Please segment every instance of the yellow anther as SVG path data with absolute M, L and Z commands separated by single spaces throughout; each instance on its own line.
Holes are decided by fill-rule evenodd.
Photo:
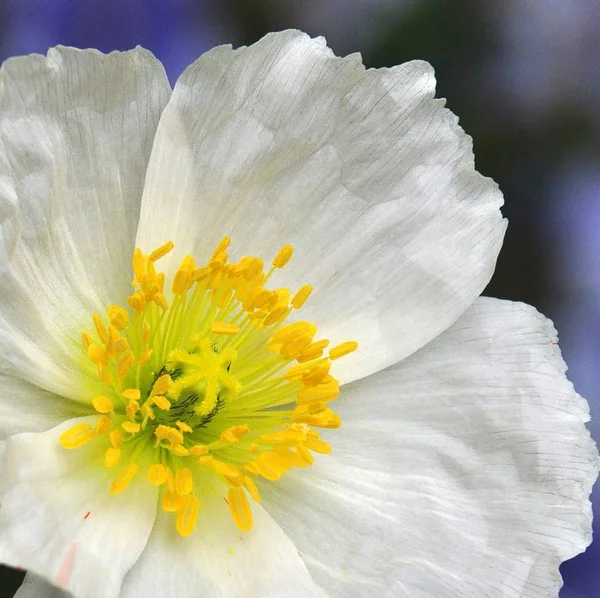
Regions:
M 119 306 L 114 304 L 109 306 L 108 311 L 108 316 L 110 320 L 112 325 L 114 326 L 120 331 L 124 330 L 128 322 L 128 314 L 126 310 Z
M 253 519 L 251 510 L 244 490 L 239 487 L 231 487 L 228 492 L 228 503 L 234 522 L 241 531 L 246 532 L 251 531 L 253 524 Z
M 309 437 L 304 441 L 305 446 L 311 450 L 323 454 L 327 454 L 331 453 L 332 448 L 328 443 L 320 439 L 316 438 Z
M 221 433 L 220 438 L 223 441 L 232 444 L 236 443 L 244 436 L 249 432 L 249 427 L 245 424 L 241 425 L 238 425 L 228 428 Z
M 210 267 L 205 266 L 200 268 L 195 268 L 192 273 L 192 281 L 197 282 L 201 281 L 205 279 L 211 275 L 212 271 Z
M 260 503 L 261 499 L 260 493 L 256 485 L 252 479 L 245 475 L 244 480 L 244 485 L 246 489 L 255 502 Z
M 153 420 L 155 419 L 155 415 L 153 410 L 149 404 L 145 403 L 144 403 L 141 408 L 142 411 L 145 417 L 150 418 L 148 419 Z
M 98 418 L 96 426 L 96 435 L 103 435 L 109 433 L 112 427 L 112 423 L 109 417 L 105 416 L 102 416 Z
M 165 483 L 167 479 L 167 471 L 165 467 L 161 464 L 154 464 L 149 466 L 148 473 L 148 479 L 152 485 L 159 486 Z
M 168 427 L 166 434 L 166 438 L 172 446 L 179 445 L 183 443 L 183 436 L 182 432 L 177 429 Z
M 302 468 L 308 466 L 308 463 L 299 456 L 298 453 L 288 448 L 278 448 L 274 450 L 275 454 L 284 461 L 287 465 Z
M 111 485 L 109 491 L 112 494 L 117 494 L 123 491 L 130 483 L 138 470 L 138 465 L 132 462 L 118 473 Z
M 146 264 L 146 259 L 140 249 L 136 248 L 133 254 L 132 267 L 136 281 L 140 283 L 145 282 L 147 269 Z
M 204 445 L 195 445 L 189 449 L 189 454 L 193 456 L 199 456 L 206 455 L 209 451 L 208 447 Z
M 126 339 L 121 337 L 116 340 L 112 346 L 112 352 L 116 355 L 120 354 L 127 350 L 129 346 L 127 341 Z
M 354 351 L 358 348 L 358 343 L 354 341 L 348 341 L 340 344 L 333 348 L 329 352 L 329 356 L 331 360 L 334 360 L 342 357 Z
M 299 455 L 306 463 L 311 464 L 314 462 L 314 458 L 310 452 L 308 450 L 303 444 L 299 444 L 296 446 L 296 450 Z
M 258 473 L 266 479 L 270 481 L 277 481 L 282 475 L 283 471 L 276 469 L 271 468 L 268 464 L 263 461 L 257 460 L 253 462 L 256 467 Z
M 150 262 L 154 262 L 165 256 L 167 254 L 173 249 L 174 245 L 173 241 L 169 241 L 164 244 L 150 253 L 149 258 Z
M 260 473 L 259 469 L 255 462 L 249 462 L 244 465 L 244 469 L 249 473 L 253 475 L 259 475 Z
M 266 305 L 271 297 L 271 293 L 261 286 L 255 286 L 257 287 L 252 287 L 244 299 L 241 307 L 246 311 L 250 311 L 254 309 L 260 309 Z
M 190 469 L 186 468 L 180 470 L 176 472 L 175 479 L 175 489 L 178 494 L 182 496 L 188 495 L 192 492 L 193 488 L 193 483 L 192 474 Z
M 127 389 L 121 393 L 122 397 L 128 400 L 136 400 L 136 401 L 140 399 L 141 393 L 139 389 L 135 388 L 129 388 L 131 389 Z
M 95 410 L 100 413 L 105 414 L 110 412 L 114 409 L 113 404 L 110 398 L 103 396 L 99 396 L 92 399 L 92 404 Z
M 150 338 L 151 330 L 150 325 L 146 322 L 145 321 L 142 327 L 142 341 L 146 346 L 148 343 Z
M 110 385 L 112 384 L 112 379 L 109 371 L 108 370 L 107 366 L 99 365 L 97 365 L 98 376 L 105 384 Z
M 121 424 L 121 427 L 127 432 L 131 434 L 137 434 L 140 430 L 140 424 L 136 422 L 126 421 Z
M 123 432 L 119 429 L 115 429 L 109 433 L 109 439 L 111 444 L 114 448 L 118 448 L 122 445 L 124 438 Z
M 283 268 L 290 260 L 293 254 L 293 247 L 290 245 L 284 245 L 280 250 L 276 257 L 273 260 L 272 265 L 276 268 Z
M 176 425 L 182 433 L 190 433 L 193 431 L 192 427 L 187 424 L 187 423 L 179 421 L 178 422 L 177 420 Z
M 176 273 L 173 281 L 172 290 L 175 295 L 180 295 L 188 290 L 192 282 L 192 276 L 194 268 L 194 257 L 188 254 L 183 260 L 180 267 Z
M 250 258 L 249 262 L 247 266 L 243 272 L 243 277 L 249 281 L 258 277 L 262 278 L 261 273 L 263 269 L 263 261 L 259 258 Z
M 191 535 L 196 525 L 200 503 L 198 497 L 194 496 L 187 496 L 183 499 L 183 503 L 177 512 L 176 521 L 176 528 L 179 534 L 184 537 Z
M 288 429 L 286 430 L 282 430 L 269 434 L 265 434 L 260 437 L 261 441 L 268 444 L 280 446 L 295 446 L 298 442 L 302 442 L 306 437 L 306 433 L 299 430 Z
M 152 394 L 163 394 L 170 389 L 172 384 L 172 380 L 169 374 L 164 374 L 158 378 L 155 382 L 152 387 Z
M 120 459 L 121 455 L 121 450 L 117 448 L 111 447 L 105 452 L 104 459 L 104 463 L 107 468 L 112 468 L 117 464 Z
M 168 303 L 163 293 L 161 292 L 157 292 L 153 297 L 153 299 L 154 303 L 164 310 L 168 309 Z
M 296 360 L 300 363 L 302 363 L 316 359 L 320 358 L 323 354 L 324 349 L 329 345 L 329 340 L 322 340 L 313 343 L 304 349 L 300 354 L 296 356 Z
M 119 361 L 117 367 L 117 373 L 120 378 L 124 378 L 132 366 L 135 360 L 134 355 L 130 352 L 122 357 Z
M 301 405 L 317 401 L 321 402 L 332 400 L 339 396 L 340 390 L 337 381 L 332 383 L 327 383 L 309 387 L 302 390 L 298 393 L 297 400 L 298 405 Z
M 186 448 L 181 444 L 174 444 L 166 448 L 171 451 L 170 452 L 178 456 L 187 456 L 189 453 L 188 449 Z
M 310 322 L 304 321 L 299 321 L 282 327 L 273 334 L 268 342 L 273 344 L 294 342 L 300 338 L 307 338 L 312 339 L 316 333 L 317 329 L 315 325 Z
M 70 428 L 61 434 L 59 440 L 62 447 L 66 449 L 73 449 L 81 447 L 91 441 L 97 434 L 90 424 L 86 423 L 78 424 Z
M 140 405 L 138 401 L 132 400 L 133 401 L 129 401 L 125 409 L 126 413 L 129 418 L 133 420 L 135 416 L 140 409 Z
M 108 333 L 106 328 L 98 314 L 94 313 L 92 317 L 93 317 L 93 321 L 98 335 L 102 342 L 105 344 L 108 338 Z
M 87 352 L 88 356 L 93 363 L 104 366 L 108 364 L 108 357 L 105 351 L 96 344 L 92 342 L 87 348 Z
M 83 344 L 86 351 L 87 352 L 89 346 L 91 345 L 92 341 L 90 337 L 87 333 L 83 332 L 81 334 Z
M 217 255 L 224 251 L 229 247 L 230 243 L 230 238 L 229 236 L 225 236 L 219 243 L 216 247 L 212 255 L 211 260 L 215 259 Z
M 202 466 L 208 466 L 212 464 L 214 459 L 211 455 L 203 455 L 198 458 L 197 463 Z
M 234 466 L 228 463 L 222 462 L 223 461 L 214 460 L 212 464 L 216 473 L 220 475 L 224 478 L 226 482 L 232 485 L 239 485 L 243 483 L 243 474 Z
M 299 289 L 293 297 L 291 301 L 292 306 L 296 309 L 300 309 L 304 304 L 311 294 L 313 290 L 313 286 L 309 284 L 306 284 Z
M 306 375 L 312 371 L 317 366 L 325 362 L 321 361 L 316 363 L 305 363 L 293 366 L 283 374 L 283 378 L 290 381 L 295 381 L 300 380 Z
M 307 386 L 316 386 L 321 384 L 325 382 L 329 374 L 330 366 L 330 362 L 325 361 L 315 365 L 309 370 L 304 373 L 302 377 L 302 382 Z M 337 382 L 334 383 L 337 385 Z
M 278 322 L 284 318 L 290 308 L 286 305 L 278 305 L 267 315 L 263 321 L 263 326 L 268 327 Z
M 168 512 L 176 512 L 182 507 L 184 503 L 184 499 L 173 490 L 167 489 L 164 494 L 162 504 L 163 509 Z
M 140 354 L 140 356 L 137 361 L 138 365 L 142 365 L 146 363 L 150 358 L 153 352 L 153 349 L 147 349 Z
M 161 395 L 154 395 L 152 398 L 152 402 L 158 407 L 162 410 L 166 411 L 170 410 L 171 406 L 171 402 L 165 397 Z
M 155 428 L 154 433 L 157 438 L 161 440 L 166 439 L 169 428 L 170 427 L 160 424 Z
M 214 334 L 235 335 L 240 331 L 240 327 L 236 325 L 225 322 L 214 322 L 211 326 L 211 332 Z
M 140 313 L 142 312 L 146 304 L 146 299 L 143 293 L 139 292 L 135 292 L 127 298 L 128 303 L 132 309 Z

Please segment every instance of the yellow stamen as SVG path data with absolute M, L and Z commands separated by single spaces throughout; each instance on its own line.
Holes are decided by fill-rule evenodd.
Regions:
M 119 306 L 115 305 L 111 305 L 108 310 L 108 316 L 110 320 L 112 325 L 115 326 L 119 331 L 123 331 L 128 322 L 128 314 L 126 310 Z
M 111 485 L 109 491 L 112 494 L 117 494 L 125 490 L 132 480 L 138 470 L 138 465 L 132 462 L 126 467 L 119 472 L 114 480 Z
M 169 241 L 150 253 L 149 258 L 150 262 L 154 262 L 158 260 L 167 254 L 173 249 L 174 245 L 173 241 Z
M 169 400 L 165 397 L 160 395 L 156 395 L 152 397 L 152 400 L 155 405 L 161 409 L 165 411 L 169 410 L 171 408 L 171 404 Z
M 103 414 L 110 413 L 113 409 L 113 404 L 110 398 L 103 396 L 99 396 L 92 399 L 92 404 L 96 411 Z
M 193 483 L 192 474 L 190 469 L 187 468 L 177 471 L 175 478 L 175 489 L 178 494 L 182 496 L 187 495 L 191 493 L 193 488 Z
M 350 353 L 354 351 L 358 348 L 358 343 L 354 341 L 348 341 L 340 344 L 333 348 L 329 351 L 329 355 L 330 359 L 335 360 Z
M 170 375 L 166 374 L 159 377 L 154 384 L 152 388 L 152 394 L 163 394 L 168 391 L 172 384 L 172 380 Z
M 96 426 L 96 435 L 101 435 L 108 434 L 112 427 L 112 423 L 110 419 L 106 416 L 102 416 L 98 418 Z
M 211 332 L 214 334 L 233 335 L 237 334 L 240 330 L 239 326 L 225 322 L 214 322 L 211 327 Z
M 149 480 L 152 485 L 159 486 L 165 483 L 167 479 L 167 471 L 165 467 L 161 464 L 154 464 L 149 467 L 148 476 Z
M 113 467 L 117 464 L 120 459 L 121 455 L 121 450 L 117 448 L 111 447 L 105 452 L 104 459 L 104 463 L 107 468 Z
M 92 342 L 87 348 L 87 353 L 91 361 L 96 364 L 104 366 L 108 364 L 108 357 L 105 351 L 96 344 Z
M 128 400 L 134 400 L 138 401 L 140 398 L 141 394 L 139 389 L 135 388 L 131 388 L 122 392 L 121 395 L 124 398 Z
M 131 434 L 135 434 L 139 432 L 141 427 L 139 423 L 128 421 L 123 423 L 122 422 L 121 426 L 125 431 Z
M 309 297 L 313 290 L 312 285 L 306 284 L 299 289 L 293 297 L 291 302 L 293 307 L 296 309 L 300 309 L 304 304 Z
M 231 513 L 235 523 L 241 531 L 246 532 L 251 531 L 253 524 L 253 519 L 251 510 L 244 490 L 239 487 L 231 487 L 228 492 L 228 502 Z
M 191 535 L 196 525 L 200 503 L 198 497 L 194 496 L 186 496 L 182 505 L 177 512 L 176 521 L 176 528 L 180 535 L 184 537 Z
M 81 447 L 91 441 L 97 434 L 90 424 L 82 423 L 74 426 L 62 433 L 59 439 L 61 445 L 66 449 L 73 449 Z
M 280 250 L 276 257 L 273 260 L 272 265 L 276 268 L 283 268 L 290 260 L 293 254 L 293 247 L 290 245 L 284 245 Z

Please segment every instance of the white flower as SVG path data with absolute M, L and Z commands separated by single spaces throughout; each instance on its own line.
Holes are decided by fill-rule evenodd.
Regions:
M 358 55 L 336 59 L 323 40 L 290 31 L 268 36 L 249 48 L 216 47 L 188 68 L 171 93 L 162 66 L 145 50 L 109 54 L 63 48 L 5 62 L 0 75 L 0 300 L 2 480 L 0 519 L 0 560 L 30 570 L 19 597 L 52 596 L 48 582 L 84 598 L 189 596 L 218 597 L 546 597 L 558 594 L 560 562 L 584 550 L 591 538 L 589 492 L 598 470 L 597 452 L 586 429 L 587 405 L 567 380 L 551 323 L 527 305 L 477 297 L 490 278 L 505 230 L 498 187 L 474 171 L 471 142 L 435 95 L 430 65 L 417 61 L 391 69 L 365 71 Z M 276 260 L 271 277 L 264 281 L 261 261 L 244 255 Z

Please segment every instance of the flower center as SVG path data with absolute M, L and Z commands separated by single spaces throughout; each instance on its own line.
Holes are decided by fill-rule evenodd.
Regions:
M 313 461 L 312 452 L 327 454 L 332 450 L 314 428 L 338 428 L 342 422 L 327 404 L 339 395 L 339 383 L 330 373 L 331 362 L 357 349 L 357 342 L 345 342 L 324 353 L 330 341 L 315 340 L 316 326 L 303 320 L 285 324 L 290 313 L 301 308 L 313 289 L 307 284 L 293 294 L 286 288 L 270 290 L 265 286 L 276 269 L 285 267 L 293 253 L 289 244 L 282 248 L 265 274 L 262 259 L 245 256 L 236 263 L 228 263 L 227 236 L 217 247 L 208 263 L 197 268 L 193 256 L 186 256 L 174 276 L 170 305 L 164 294 L 165 276 L 156 270 L 155 263 L 174 247 L 171 241 L 145 256 L 138 248 L 133 254 L 134 292 L 127 299 L 129 309 L 111 304 L 105 317 L 93 314 L 94 332 L 81 334 L 86 355 L 95 364 L 103 391 L 90 402 L 99 414 L 97 424 L 77 424 L 62 434 L 59 441 L 65 449 L 75 449 L 93 440 L 105 444 L 104 466 L 119 468 L 109 490 L 113 495 L 124 491 L 138 472 L 142 456 L 149 457 L 148 482 L 161 488 L 162 509 L 176 513 L 176 528 L 183 537 L 193 533 L 204 489 L 218 480 L 228 486 L 227 501 L 234 521 L 241 531 L 250 531 L 253 522 L 248 496 L 260 503 L 260 494 L 254 479 L 277 480 L 293 467 L 308 467 Z

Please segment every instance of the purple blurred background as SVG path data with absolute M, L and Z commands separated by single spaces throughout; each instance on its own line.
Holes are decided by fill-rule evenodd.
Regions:
M 439 96 L 446 97 L 450 108 L 460 116 L 462 126 L 474 137 L 478 170 L 498 181 L 505 194 L 509 229 L 498 269 L 485 294 L 531 303 L 554 320 L 561 336 L 561 346 L 577 390 L 589 400 L 593 419 L 590 428 L 596 440 L 600 440 L 600 86 L 600 3 L 595 0 L 505 0 L 496 3 L 471 0 L 126 0 L 8 0 L 0 5 L 0 58 L 46 50 L 57 43 L 108 51 L 141 45 L 151 50 L 164 64 L 172 83 L 188 64 L 212 46 L 223 43 L 250 44 L 269 31 L 292 27 L 326 37 L 337 55 L 360 51 L 367 66 L 388 66 L 416 58 L 429 60 L 437 70 Z M 594 598 L 600 594 L 600 523 L 594 525 L 598 539 L 587 552 L 562 566 L 565 583 L 560 598 Z M 1 569 L 0 586 L 9 596 L 20 583 L 19 573 Z M 600 514 L 600 488 L 593 496 L 596 515 Z

